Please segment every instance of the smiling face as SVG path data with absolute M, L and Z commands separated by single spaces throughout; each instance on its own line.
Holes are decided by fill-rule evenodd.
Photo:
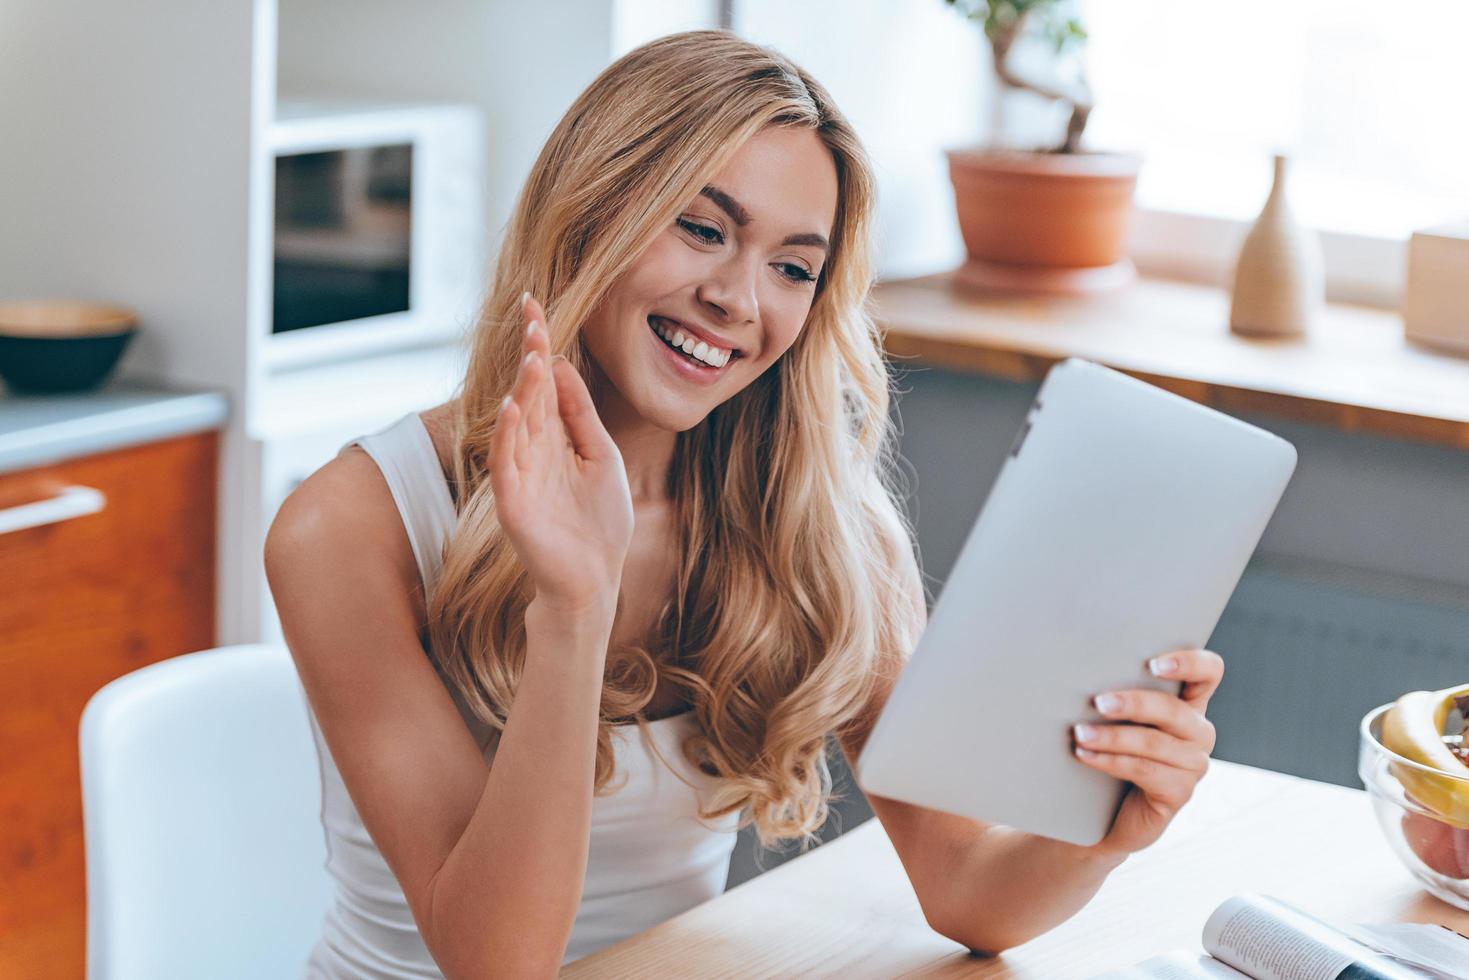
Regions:
M 830 151 L 812 129 L 769 127 L 750 139 L 613 285 L 584 325 L 583 337 L 598 370 L 594 388 L 604 420 L 634 416 L 667 431 L 686 431 L 768 369 L 795 341 L 811 308 L 835 219 L 838 192 L 836 168 Z

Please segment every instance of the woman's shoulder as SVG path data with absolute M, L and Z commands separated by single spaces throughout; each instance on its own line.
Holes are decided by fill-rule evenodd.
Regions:
M 319 587 L 324 593 L 340 580 L 331 570 L 351 568 L 367 572 L 373 579 L 417 593 L 418 572 L 411 545 L 388 484 L 374 458 L 354 442 L 306 478 L 284 499 L 267 532 L 264 554 L 267 571 L 285 572 L 285 566 L 303 566 L 318 570 Z
M 366 540 L 370 542 L 403 545 L 395 550 L 406 556 L 408 571 L 415 570 L 406 534 L 385 533 L 402 527 L 395 502 L 380 466 L 362 446 L 354 440 L 299 484 L 283 503 L 271 528 L 326 537 L 321 543 L 331 543 L 344 534 L 351 540 Z M 452 401 L 417 413 L 429 437 L 441 469 L 447 474 L 452 473 Z

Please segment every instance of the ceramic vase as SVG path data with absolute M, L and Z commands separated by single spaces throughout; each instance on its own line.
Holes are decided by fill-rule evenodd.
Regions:
M 1318 316 L 1324 300 L 1324 277 L 1320 241 L 1315 231 L 1300 224 L 1293 216 L 1287 198 L 1286 186 L 1287 156 L 1275 154 L 1273 186 L 1261 212 L 1244 241 L 1235 266 L 1229 328 L 1236 333 L 1254 336 L 1301 337 L 1308 333 Z

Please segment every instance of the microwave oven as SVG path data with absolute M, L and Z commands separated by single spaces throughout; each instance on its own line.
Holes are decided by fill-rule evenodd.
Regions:
M 483 130 L 481 113 L 471 106 L 440 104 L 375 105 L 300 101 L 280 103 L 268 140 L 274 164 L 274 191 L 271 305 L 264 359 L 269 368 L 302 366 L 458 339 L 471 319 L 483 287 L 486 228 Z

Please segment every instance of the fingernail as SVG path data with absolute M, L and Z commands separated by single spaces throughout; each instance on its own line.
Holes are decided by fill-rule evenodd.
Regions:
M 533 319 L 527 324 L 526 336 L 529 337 L 533 334 L 539 322 Z
M 1094 704 L 1099 711 L 1106 714 L 1116 711 L 1121 707 L 1121 698 L 1113 694 L 1102 694 L 1094 697 Z
M 1098 734 L 1097 729 L 1093 726 L 1085 724 L 1076 724 L 1074 728 L 1075 737 L 1079 742 L 1088 743 L 1094 742 L 1097 738 Z
M 535 357 L 536 352 L 533 351 L 528 352 L 523 360 L 523 365 L 528 366 L 532 361 Z
M 1098 756 L 1098 753 L 1086 749 L 1078 746 L 1075 749 L 1076 754 L 1081 757 L 1090 759 Z
M 1149 668 L 1153 675 L 1160 676 L 1170 673 L 1176 668 L 1176 661 L 1171 657 L 1164 657 L 1155 657 L 1149 661 Z
M 508 394 L 501 400 L 500 411 L 503 413 L 509 406 L 512 400 L 512 396 Z
M 528 291 L 523 292 L 520 299 L 520 304 L 523 308 L 531 296 L 530 291 L 526 290 Z

